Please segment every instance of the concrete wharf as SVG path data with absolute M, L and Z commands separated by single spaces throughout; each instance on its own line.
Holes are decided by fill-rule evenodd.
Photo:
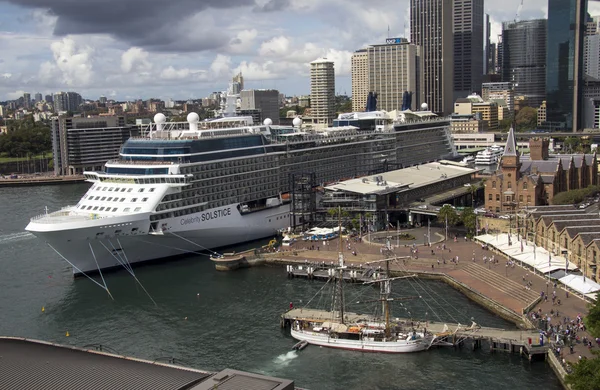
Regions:
M 404 318 L 394 318 L 394 322 L 410 327 L 421 329 L 425 327 L 430 332 L 437 336 L 437 341 L 432 345 L 437 347 L 450 346 L 459 348 L 464 346 L 473 350 L 486 347 L 493 351 L 502 351 L 521 354 L 531 360 L 544 360 L 549 349 L 545 337 L 542 344 L 539 343 L 540 333 L 534 330 L 509 330 L 497 328 L 464 325 L 444 322 L 436 322 L 432 321 L 422 322 Z M 298 319 L 306 321 L 319 322 L 332 320 L 332 312 L 323 310 L 300 308 L 294 308 L 281 315 L 281 328 L 290 327 L 292 322 Z M 345 321 L 352 322 L 365 321 L 370 322 L 377 321 L 370 315 L 345 312 Z

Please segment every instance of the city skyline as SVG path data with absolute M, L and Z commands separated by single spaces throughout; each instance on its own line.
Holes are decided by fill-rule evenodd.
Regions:
M 171 6 L 161 3 L 132 1 L 125 3 L 109 0 L 99 3 L 81 4 L 58 0 L 48 10 L 40 0 L 0 1 L 0 101 L 15 99 L 26 93 L 44 95 L 61 91 L 77 91 L 85 98 L 96 99 L 102 95 L 119 100 L 146 99 L 152 97 L 164 99 L 198 99 L 214 91 L 224 90 L 234 74 L 241 71 L 246 81 L 246 88 L 277 89 L 287 95 L 308 95 L 310 91 L 310 62 L 324 56 L 335 63 L 337 94 L 351 94 L 350 66 L 352 53 L 369 45 L 383 43 L 388 36 L 409 38 L 409 1 L 378 0 L 374 2 L 333 0 L 323 3 L 312 0 L 235 0 L 198 3 L 182 0 Z M 491 16 L 493 42 L 501 31 L 500 22 L 514 20 L 520 0 L 506 0 L 500 8 L 488 2 L 483 10 Z M 520 13 L 520 20 L 547 17 L 547 0 L 531 0 L 525 3 Z M 599 3 L 589 3 L 590 15 L 600 14 Z M 349 28 L 356 26 L 359 19 L 362 28 Z M 395 14 L 390 9 L 401 10 Z

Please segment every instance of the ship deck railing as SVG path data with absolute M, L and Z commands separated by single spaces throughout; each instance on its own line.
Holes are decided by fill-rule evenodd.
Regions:
M 325 141 L 358 136 L 383 135 L 391 135 L 395 134 L 393 128 L 386 130 L 377 130 L 369 131 L 353 130 L 325 131 L 310 133 L 305 132 L 299 133 L 289 133 L 285 134 L 268 136 L 271 144 L 281 144 L 281 145 L 311 141 Z M 155 139 L 176 141 L 177 140 L 197 140 L 217 138 L 224 138 L 239 135 L 250 135 L 261 134 L 258 132 L 253 132 L 248 129 L 236 133 L 223 131 L 222 133 L 199 129 L 198 132 L 207 132 L 203 134 L 193 135 L 184 135 L 180 137 L 174 137 L 170 135 L 170 130 L 153 131 L 151 135 L 130 137 L 133 140 L 150 140 Z M 181 130 L 171 130 L 174 131 L 183 131 Z M 298 137 L 296 140 L 294 137 Z
M 118 159 L 108 160 L 107 164 L 116 164 L 139 165 L 171 165 L 176 164 L 176 162 L 170 161 L 166 161 L 144 160 L 136 160 Z M 104 173 L 106 172 L 101 172 Z
M 46 213 L 32 217 L 30 220 L 31 222 L 51 224 L 55 223 L 66 222 L 86 221 L 106 218 L 110 218 L 112 216 L 105 216 L 97 214 L 91 213 L 78 213 L 73 211 L 73 206 L 65 206 L 61 210 L 50 213 Z

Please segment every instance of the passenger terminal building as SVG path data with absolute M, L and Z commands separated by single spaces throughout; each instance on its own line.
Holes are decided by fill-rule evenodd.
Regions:
M 380 229 L 389 223 L 395 226 L 397 222 L 402 224 L 419 222 L 424 218 L 435 217 L 441 205 L 445 203 L 455 204 L 457 206 L 471 206 L 473 199 L 471 180 L 476 171 L 459 163 L 443 160 L 438 162 L 432 162 L 382 173 L 376 175 L 342 181 L 325 186 L 324 193 L 319 202 L 320 220 L 324 221 L 328 219 L 328 210 L 340 208 L 349 214 L 351 218 L 357 218 L 361 215 L 374 222 Z

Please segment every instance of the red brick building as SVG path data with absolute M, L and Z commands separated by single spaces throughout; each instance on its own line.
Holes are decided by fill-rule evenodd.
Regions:
M 583 188 L 598 184 L 596 154 L 550 155 L 548 149 L 549 143 L 548 139 L 534 138 L 530 140 L 530 154 L 521 156 L 516 147 L 516 138 L 511 127 L 499 169 L 485 182 L 485 209 L 494 212 L 513 212 L 518 209 L 534 206 L 551 204 L 554 195 L 560 192 Z

